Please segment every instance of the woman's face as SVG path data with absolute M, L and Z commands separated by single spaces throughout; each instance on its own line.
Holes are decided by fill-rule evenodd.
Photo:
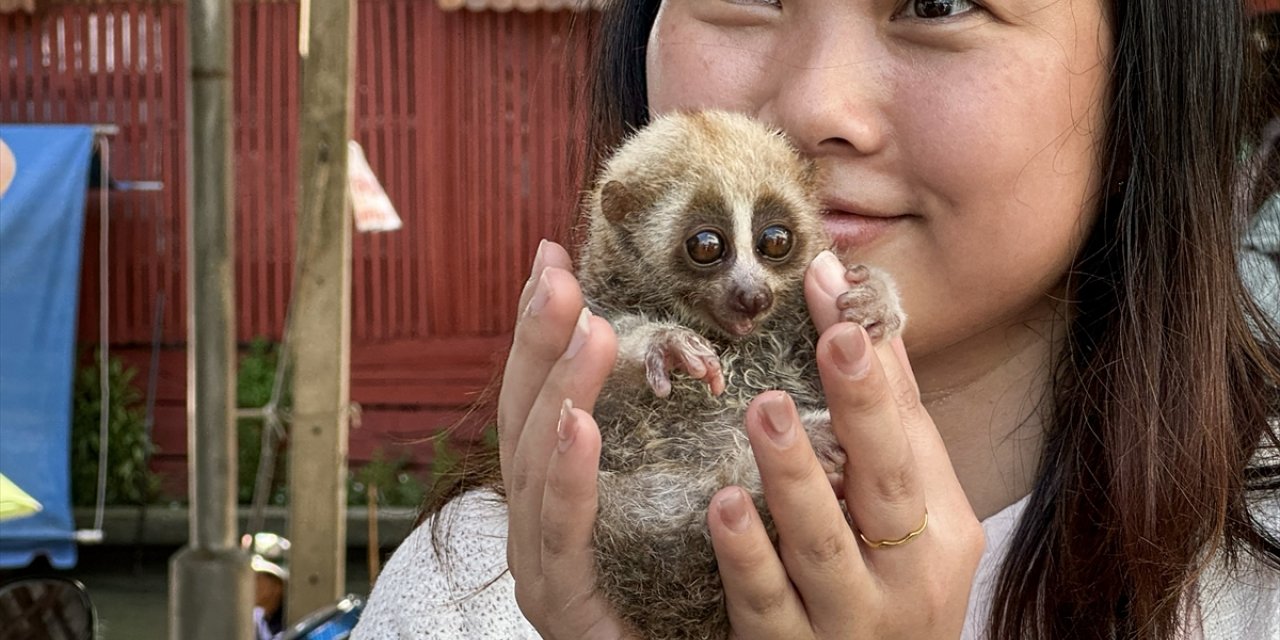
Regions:
M 852 260 L 883 266 L 896 277 L 910 319 L 906 336 L 913 358 L 929 358 L 983 337 L 998 341 L 1004 328 L 1035 319 L 1053 307 L 1067 268 L 1090 225 L 1098 191 L 1099 143 L 1104 135 L 1111 42 L 1100 0 L 733 0 L 664 0 L 647 48 L 648 99 L 654 113 L 679 108 L 713 107 L 749 113 L 781 128 L 824 169 L 828 229 Z

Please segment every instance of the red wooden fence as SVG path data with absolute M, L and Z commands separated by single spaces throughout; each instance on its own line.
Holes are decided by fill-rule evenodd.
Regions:
M 367 459 L 373 451 L 430 434 L 451 420 L 493 373 L 494 355 L 508 339 L 518 293 L 538 239 L 566 229 L 578 187 L 569 162 L 578 136 L 570 101 L 582 69 L 583 47 L 568 44 L 591 27 L 590 15 L 442 12 L 431 0 L 361 0 L 359 4 L 355 134 L 405 223 L 399 232 L 356 236 L 353 249 L 352 397 L 364 407 L 363 430 L 352 432 L 352 458 Z M 0 122 L 107 122 L 121 127 L 111 146 L 114 177 L 164 182 L 161 192 L 110 194 L 110 321 L 113 350 L 139 366 L 144 380 L 153 331 L 163 336 L 156 428 L 160 467 L 185 470 L 185 186 L 185 8 L 179 3 L 127 2 L 56 6 L 34 15 L 0 15 Z M 237 2 L 234 31 L 237 334 L 241 340 L 280 337 L 292 282 L 298 93 L 297 6 L 295 2 Z M 86 227 L 80 340 L 97 341 L 97 207 L 91 203 Z M 429 446 L 412 447 L 419 462 L 429 458 Z

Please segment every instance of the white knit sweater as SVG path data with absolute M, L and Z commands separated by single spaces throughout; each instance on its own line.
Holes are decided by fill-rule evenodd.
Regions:
M 522 615 L 514 599 L 514 583 L 506 568 L 507 508 L 500 498 L 491 492 L 473 491 L 454 500 L 440 513 L 446 558 L 440 559 L 433 550 L 430 525 L 420 526 L 404 541 L 382 571 L 352 638 L 356 640 L 388 639 L 431 640 L 538 639 L 538 634 Z M 1280 640 L 1280 574 L 1255 563 L 1230 573 L 1217 562 L 1201 579 L 1197 600 L 1200 629 L 1193 629 L 1187 640 Z M 975 578 L 963 640 L 978 640 L 985 636 L 980 627 L 989 612 L 993 582 L 1025 503 L 1025 498 L 983 521 L 987 545 Z M 1269 518 L 1272 530 L 1280 530 L 1280 510 L 1268 509 L 1262 516 Z

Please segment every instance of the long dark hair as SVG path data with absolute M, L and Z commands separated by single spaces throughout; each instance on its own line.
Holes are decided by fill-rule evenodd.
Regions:
M 1168 638 L 1180 627 L 1184 596 L 1218 550 L 1230 564 L 1249 551 L 1280 568 L 1280 547 L 1249 513 L 1250 491 L 1275 491 L 1276 469 L 1251 465 L 1260 445 L 1275 446 L 1280 354 L 1275 332 L 1241 283 L 1236 254 L 1251 209 L 1239 183 L 1246 137 L 1261 130 L 1257 52 L 1250 41 L 1239 0 L 1197 0 L 1170 7 L 1166 0 L 1116 2 L 1112 19 L 1116 47 L 1112 73 L 1112 101 L 1102 169 L 1110 184 L 1124 183 L 1102 206 L 1098 221 L 1070 276 L 1076 309 L 1053 382 L 1052 411 L 1037 482 L 1013 540 L 994 598 L 992 621 L 995 638 Z
M 1243 287 L 1235 255 L 1251 209 L 1239 186 L 1242 151 L 1264 122 L 1256 46 L 1251 45 L 1240 0 L 1189 0 L 1171 8 L 1166 0 L 1115 1 L 1110 23 L 1116 44 L 1107 135 L 1100 146 L 1102 175 L 1115 192 L 1101 204 L 1097 221 L 1068 278 L 1075 305 L 1064 350 L 1056 359 L 1047 433 L 1038 477 L 998 581 L 989 622 L 993 638 L 1168 638 L 1180 627 L 1182 608 L 1198 576 L 1218 551 L 1229 565 L 1249 556 L 1280 568 L 1280 544 L 1253 517 L 1248 506 L 1257 492 L 1277 492 L 1280 469 L 1254 464 L 1259 447 L 1280 445 L 1273 420 L 1280 412 L 1280 336 Z M 588 121 L 587 168 L 594 167 L 629 131 L 646 123 L 645 48 L 659 0 L 619 0 L 603 13 L 597 29 Z M 438 490 L 427 508 L 431 513 L 465 489 L 481 485 L 500 489 L 495 450 L 486 450 Z

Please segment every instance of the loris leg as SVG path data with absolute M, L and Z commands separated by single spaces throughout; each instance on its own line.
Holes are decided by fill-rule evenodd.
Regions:
M 906 320 L 898 295 L 889 277 L 883 271 L 863 265 L 854 265 L 847 268 L 845 276 L 851 288 L 838 297 L 836 303 L 841 313 L 841 321 L 860 323 L 873 341 L 877 342 L 900 332 Z
M 665 323 L 641 322 L 621 322 L 616 325 L 619 335 L 619 360 L 616 368 L 633 372 L 643 371 L 645 379 L 657 396 L 665 397 L 671 393 L 671 372 L 682 371 L 691 377 L 706 382 L 712 393 L 718 395 L 724 391 L 725 383 L 720 361 L 715 351 L 705 338 L 684 327 Z

